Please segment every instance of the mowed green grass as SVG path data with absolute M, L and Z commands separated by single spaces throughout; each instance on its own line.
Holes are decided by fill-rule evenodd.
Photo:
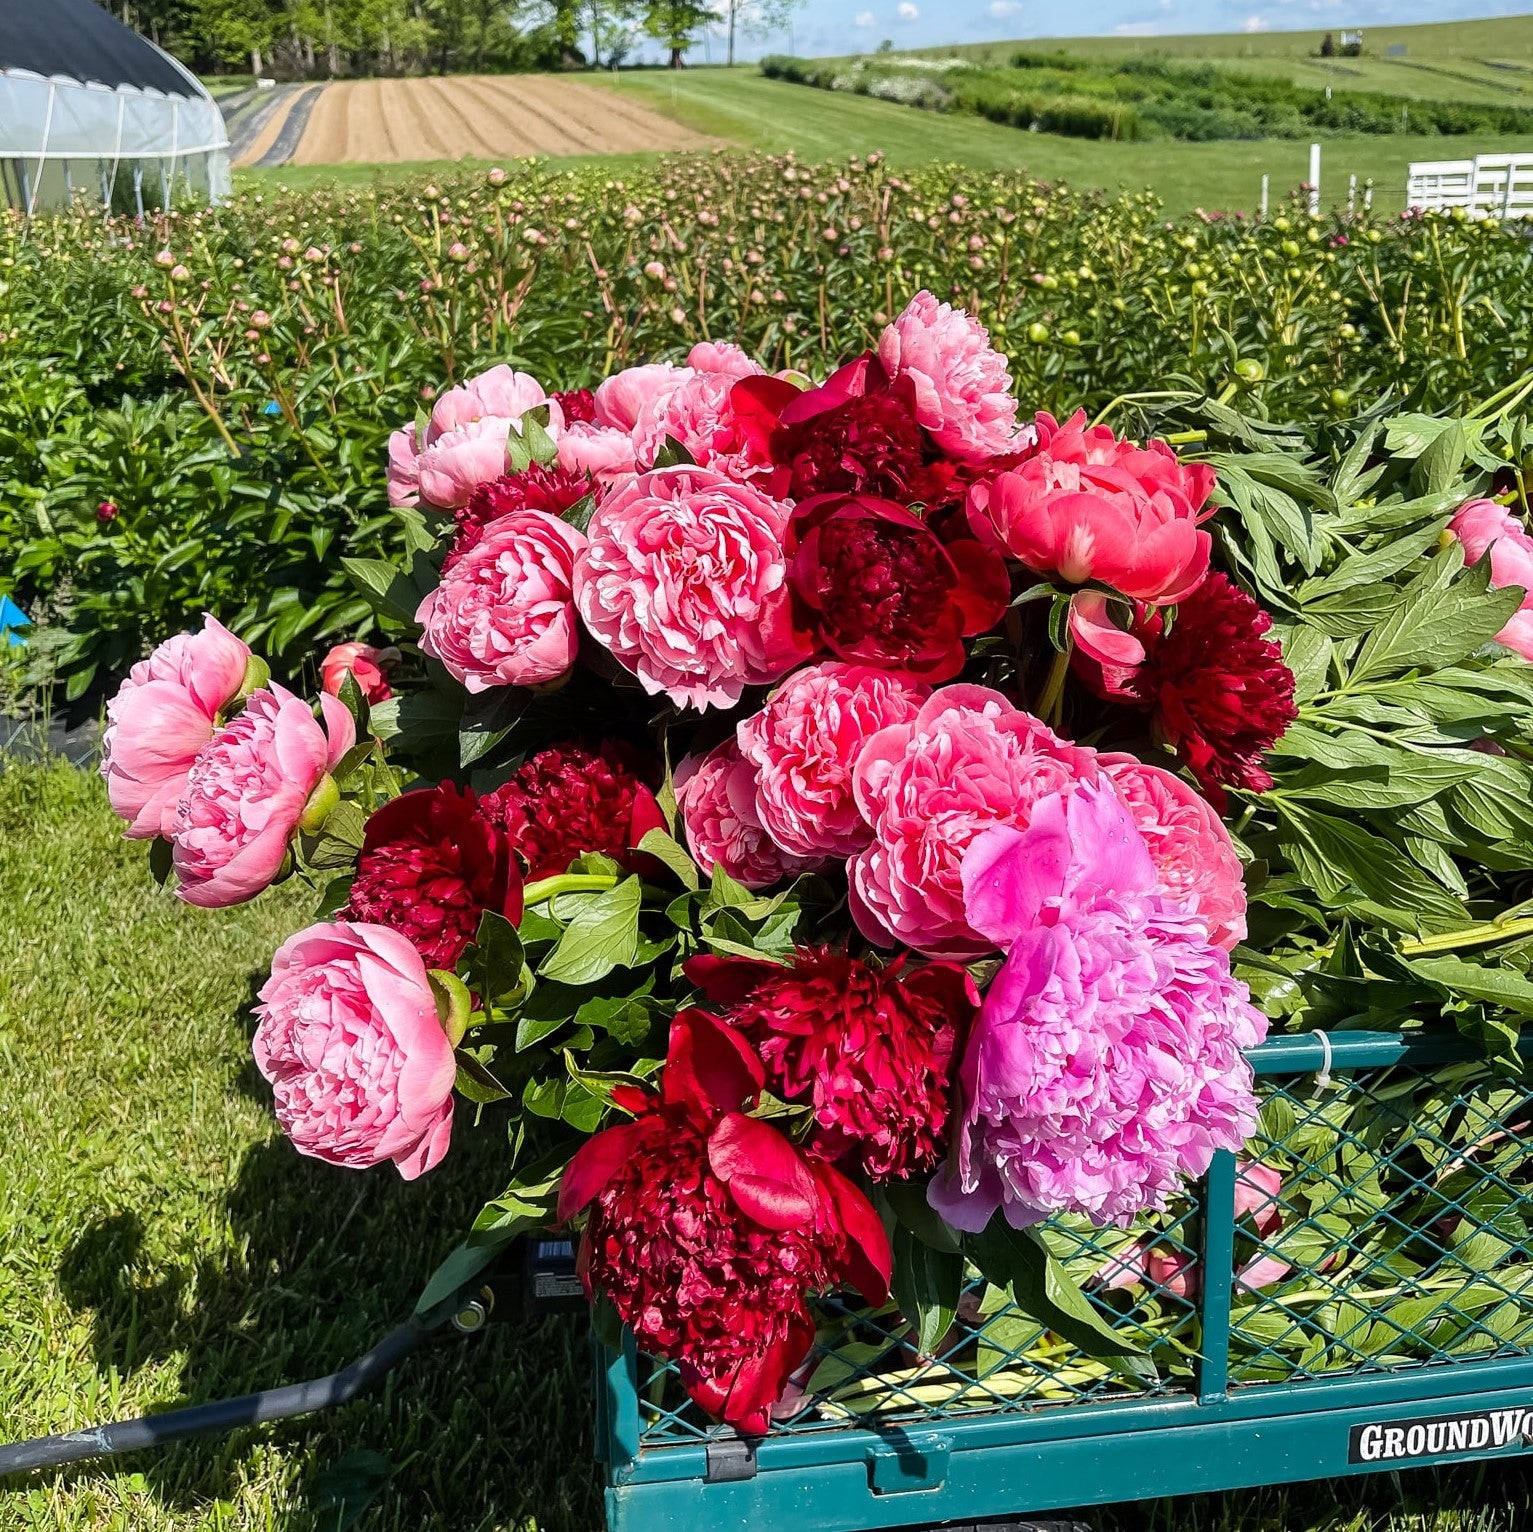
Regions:
M 248 1053 L 248 1002 L 277 942 L 307 918 L 303 901 L 283 890 L 240 912 L 195 912 L 151 886 L 141 847 L 122 842 L 96 779 L 69 768 L 0 766 L 0 904 L 7 918 L 0 982 L 0 1442 L 232 1395 L 329 1371 L 345 1363 L 408 1313 L 420 1285 L 485 1194 L 497 1188 L 502 1138 L 461 1113 L 452 1154 L 431 1174 L 408 1186 L 387 1168 L 360 1175 L 301 1160 L 280 1138 Z M 600 1526 L 583 1324 L 549 1318 L 527 1327 L 497 1326 L 475 1340 L 450 1339 L 405 1363 L 380 1392 L 329 1414 L 0 1484 L 0 1532 L 459 1532 L 593 1532 Z M 1179 1500 L 1084 1513 L 1103 1532 L 1517 1532 L 1533 1517 L 1527 1485 L 1513 1464 Z M 353 1525 L 336 1504 L 343 1467 L 366 1467 L 387 1484 Z

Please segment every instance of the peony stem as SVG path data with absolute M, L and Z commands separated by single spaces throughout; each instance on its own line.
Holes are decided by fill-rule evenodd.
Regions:
M 1037 704 L 1037 714 L 1052 727 L 1058 727 L 1063 695 L 1064 683 L 1068 669 L 1070 654 L 1067 647 L 1061 650 L 1056 650 L 1046 682 Z
M 1402 942 L 1399 950 L 1405 956 L 1420 956 L 1497 943 L 1533 933 L 1533 917 L 1509 920 L 1502 917 L 1501 921 L 1443 933 L 1414 941 Z
M 563 874 L 537 880 L 525 886 L 523 892 L 524 904 L 528 906 L 538 903 L 545 903 L 563 894 L 594 891 L 606 891 L 614 888 L 619 880 L 616 874 Z

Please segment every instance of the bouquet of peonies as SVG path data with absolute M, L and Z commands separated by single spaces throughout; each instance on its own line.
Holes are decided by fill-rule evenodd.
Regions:
M 673 1360 L 696 1402 L 744 1431 L 761 1431 L 816 1339 L 810 1297 L 841 1286 L 905 1310 L 924 1351 L 945 1331 L 968 1266 L 1025 1304 L 1065 1282 L 1037 1225 L 1058 1214 L 1126 1228 L 1247 1141 L 1258 1120 L 1248 1050 L 1277 1016 L 1290 1024 L 1418 1025 L 1445 1012 L 1505 1053 L 1533 996 L 1507 881 L 1533 862 L 1526 729 L 1533 677 L 1522 658 L 1533 546 L 1502 500 L 1481 499 L 1507 420 L 1365 422 L 1316 445 L 1213 403 L 1192 407 L 1201 462 L 1076 418 L 1020 421 L 1005 362 L 976 321 L 922 292 L 863 355 L 823 382 L 767 373 L 727 342 L 560 393 L 502 365 L 448 390 L 391 441 L 387 485 L 410 548 L 409 566 L 349 561 L 395 647 L 347 645 L 326 657 L 317 712 L 213 618 L 138 664 L 110 706 L 103 769 L 113 805 L 188 903 L 229 906 L 293 875 L 316 886 L 321 919 L 282 945 L 262 992 L 254 1049 L 282 1126 L 300 1152 L 359 1169 L 387 1160 L 412 1179 L 442 1160 L 456 1127 L 509 1131 L 509 1183 L 469 1236 L 470 1261 L 526 1229 L 573 1222 L 597 1316 Z M 1078 1302 L 1071 1337 L 1121 1360 L 1135 1350 Z

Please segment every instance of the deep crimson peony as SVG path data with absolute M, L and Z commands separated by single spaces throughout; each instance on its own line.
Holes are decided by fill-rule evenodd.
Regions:
M 1227 804 L 1225 785 L 1263 792 L 1273 784 L 1260 758 L 1297 717 L 1294 680 L 1277 642 L 1264 636 L 1272 625 L 1269 614 L 1221 573 L 1211 571 L 1196 591 L 1179 603 L 1169 631 L 1159 613 L 1150 613 L 1131 630 L 1143 646 L 1144 658 L 1138 664 L 1116 665 L 1087 658 L 1076 668 L 1091 687 L 1112 700 L 1135 702 L 1153 709 L 1156 726 L 1182 757 L 1211 801 L 1223 813 Z
M 664 818 L 645 778 L 657 775 L 641 753 L 621 741 L 604 741 L 594 750 L 571 740 L 534 753 L 500 786 L 480 799 L 479 813 L 509 836 L 511 844 L 527 865 L 529 880 L 563 873 L 577 856 L 589 852 L 604 853 L 633 870 L 642 870 L 649 860 L 636 855 L 635 848 L 648 830 L 665 828 Z
M 951 1064 L 979 1000 L 971 979 L 960 965 L 936 963 L 907 969 L 903 956 L 880 970 L 832 948 L 800 949 L 789 968 L 771 961 L 700 954 L 685 963 L 686 975 L 760 1053 L 771 1091 L 788 1102 L 811 1102 L 814 1112 L 806 1146 L 832 1160 L 853 1159 L 876 1181 L 900 1179 L 931 1170 L 946 1147 Z
M 517 511 L 531 509 L 560 517 L 593 491 L 591 480 L 584 473 L 572 473 L 556 466 L 533 464 L 523 472 L 506 474 L 475 489 L 465 506 L 455 513 L 457 532 L 443 565 L 444 573 L 478 542 L 488 524 Z
M 586 387 L 568 390 L 551 392 L 549 397 L 560 407 L 565 423 L 581 422 L 591 423 L 596 421 L 596 404 L 594 392 Z
M 804 1301 L 811 1291 L 848 1283 L 873 1305 L 885 1302 L 892 1258 L 882 1223 L 864 1196 L 831 1165 L 794 1147 L 774 1126 L 746 1115 L 760 1100 L 763 1066 L 737 1031 L 703 1012 L 689 1009 L 676 1016 L 658 1092 L 621 1087 L 613 1101 L 636 1118 L 599 1133 L 581 1147 L 564 1173 L 557 1212 L 562 1221 L 590 1208 L 578 1262 L 587 1290 L 603 1290 L 645 1349 L 675 1359 L 683 1382 L 694 1401 L 746 1434 L 765 1434 L 773 1405 L 814 1344 L 815 1326 Z
M 446 781 L 435 787 L 407 793 L 382 806 L 369 818 L 358 869 L 342 919 L 388 926 L 408 937 L 428 967 L 451 970 L 476 935 L 482 913 L 489 909 L 516 923 L 522 914 L 522 883 L 509 836 L 478 813 L 475 794 Z
M 795 625 L 841 658 L 900 672 L 925 681 L 942 681 L 957 675 L 966 659 L 962 639 L 982 633 L 999 621 L 1010 597 L 1009 580 L 1000 557 L 969 538 L 944 544 L 926 523 L 899 504 L 869 495 L 821 495 L 801 502 L 792 513 L 785 540 Z

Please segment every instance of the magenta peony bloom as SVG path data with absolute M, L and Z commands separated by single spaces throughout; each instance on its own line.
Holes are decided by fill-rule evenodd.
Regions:
M 1154 863 L 1127 810 L 1104 782 L 1040 803 L 1026 831 L 999 825 L 974 841 L 962 867 L 967 914 L 973 926 L 1008 951 L 1004 967 L 992 982 L 963 1054 L 952 1156 L 929 1190 L 931 1204 L 959 1229 L 982 1230 L 999 1207 L 1015 1228 L 1059 1212 L 1083 1213 L 1097 1223 L 1126 1225 L 1206 1171 L 1217 1149 L 1238 1150 L 1257 1125 L 1252 1070 L 1241 1052 L 1264 1039 L 1268 1023 L 1230 972 L 1227 952 L 1207 941 L 1204 920 L 1158 890 Z
M 783 851 L 804 858 L 849 857 L 869 844 L 873 832 L 858 811 L 852 788 L 852 769 L 865 741 L 886 726 L 912 721 L 929 694 L 929 689 L 867 666 L 829 662 L 799 670 L 783 683 L 760 712 L 740 722 L 736 729 L 740 753 L 755 770 L 755 807 L 760 824 Z
M 646 406 L 659 397 L 668 393 L 691 375 L 691 370 L 668 363 L 656 363 L 633 367 L 622 371 L 605 380 L 595 391 L 595 420 L 597 424 L 632 433 Z
M 1129 754 L 1100 754 L 1097 762 L 1131 815 L 1149 850 L 1162 891 L 1202 916 L 1209 927 L 1209 940 L 1227 950 L 1246 938 L 1246 900 L 1242 866 L 1229 833 L 1215 809 L 1192 786 L 1170 772 L 1141 762 Z
M 1172 604 L 1195 589 L 1208 571 L 1212 538 L 1199 527 L 1213 482 L 1213 471 L 1201 465 L 1183 468 L 1165 443 L 1153 442 L 1145 449 L 1118 440 L 1103 428 L 1085 429 L 1083 412 L 1061 428 L 1048 416 L 1040 416 L 1038 449 L 1016 467 L 969 489 L 968 518 L 976 537 L 1037 573 L 1072 585 L 1103 584 L 1127 597 L 1155 604 Z
M 904 944 L 930 956 L 970 959 L 992 951 L 995 944 L 973 926 L 965 914 L 961 864 L 969 845 L 982 832 L 998 824 L 1024 828 L 1037 801 L 1096 779 L 1095 752 L 1064 742 L 1034 716 L 1016 709 L 999 693 L 978 686 L 956 685 L 938 689 L 910 722 L 893 725 L 870 737 L 856 761 L 853 781 L 857 806 L 872 831 L 872 843 L 849 864 L 851 911 L 862 935 L 881 945 Z
M 443 1029 L 424 962 L 406 936 L 377 924 L 342 922 L 312 925 L 287 940 L 274 957 L 271 976 L 261 990 L 252 1052 L 259 1071 L 273 1085 L 276 1116 L 299 1152 L 339 1165 L 362 1169 L 391 1159 L 407 1181 L 434 1167 L 447 1151 L 452 1125 L 452 1093 L 456 1070 L 453 1047 Z
M 532 686 L 554 681 L 566 674 L 574 663 L 580 637 L 573 601 L 573 570 L 587 540 L 572 525 L 544 511 L 522 510 L 486 525 L 478 541 L 447 570 L 440 585 L 427 595 L 415 616 L 423 628 L 422 652 L 439 660 L 471 694 L 499 686 Z
M 575 564 L 575 599 L 587 627 L 652 694 L 664 693 L 680 705 L 728 707 L 738 701 L 745 686 L 775 681 L 805 654 L 792 629 L 783 544 L 788 507 L 709 468 L 678 467 L 644 474 L 611 488 L 587 528 L 589 540 Z
M 909 378 L 916 388 L 917 418 L 945 453 L 957 461 L 971 462 L 1013 451 L 1017 444 L 1017 408 L 1005 357 L 990 346 L 988 331 L 975 320 L 922 290 L 881 336 L 877 358 L 890 379 Z
M 264 890 L 276 877 L 311 796 L 355 742 L 355 724 L 347 707 L 328 693 L 321 695 L 324 727 L 316 720 L 309 704 L 275 683 L 252 694 L 242 711 L 202 749 L 190 771 L 171 837 L 179 897 L 189 903 L 213 909 L 239 903 Z
M 1489 499 L 1478 499 L 1462 505 L 1449 523 L 1448 533 L 1462 543 L 1466 563 L 1475 564 L 1489 552 L 1491 564 L 1490 589 L 1520 586 L 1525 592 L 1523 604 L 1496 636 L 1496 641 L 1533 662 L 1533 539 L 1513 513 Z
M 155 649 L 148 659 L 136 663 L 107 707 L 108 725 L 102 739 L 101 771 L 113 811 L 128 823 L 127 836 L 140 839 L 170 834 L 174 828 L 177 804 L 196 756 L 212 737 L 220 715 L 243 687 L 251 652 L 246 644 L 209 615 L 201 633 L 176 635 Z
M 731 736 L 705 756 L 685 758 L 674 775 L 677 800 L 691 853 L 706 874 L 716 866 L 749 889 L 761 889 L 824 866 L 825 858 L 798 858 L 780 848 L 763 828 L 756 807 L 756 775 L 750 764 L 742 758 L 737 741 Z

